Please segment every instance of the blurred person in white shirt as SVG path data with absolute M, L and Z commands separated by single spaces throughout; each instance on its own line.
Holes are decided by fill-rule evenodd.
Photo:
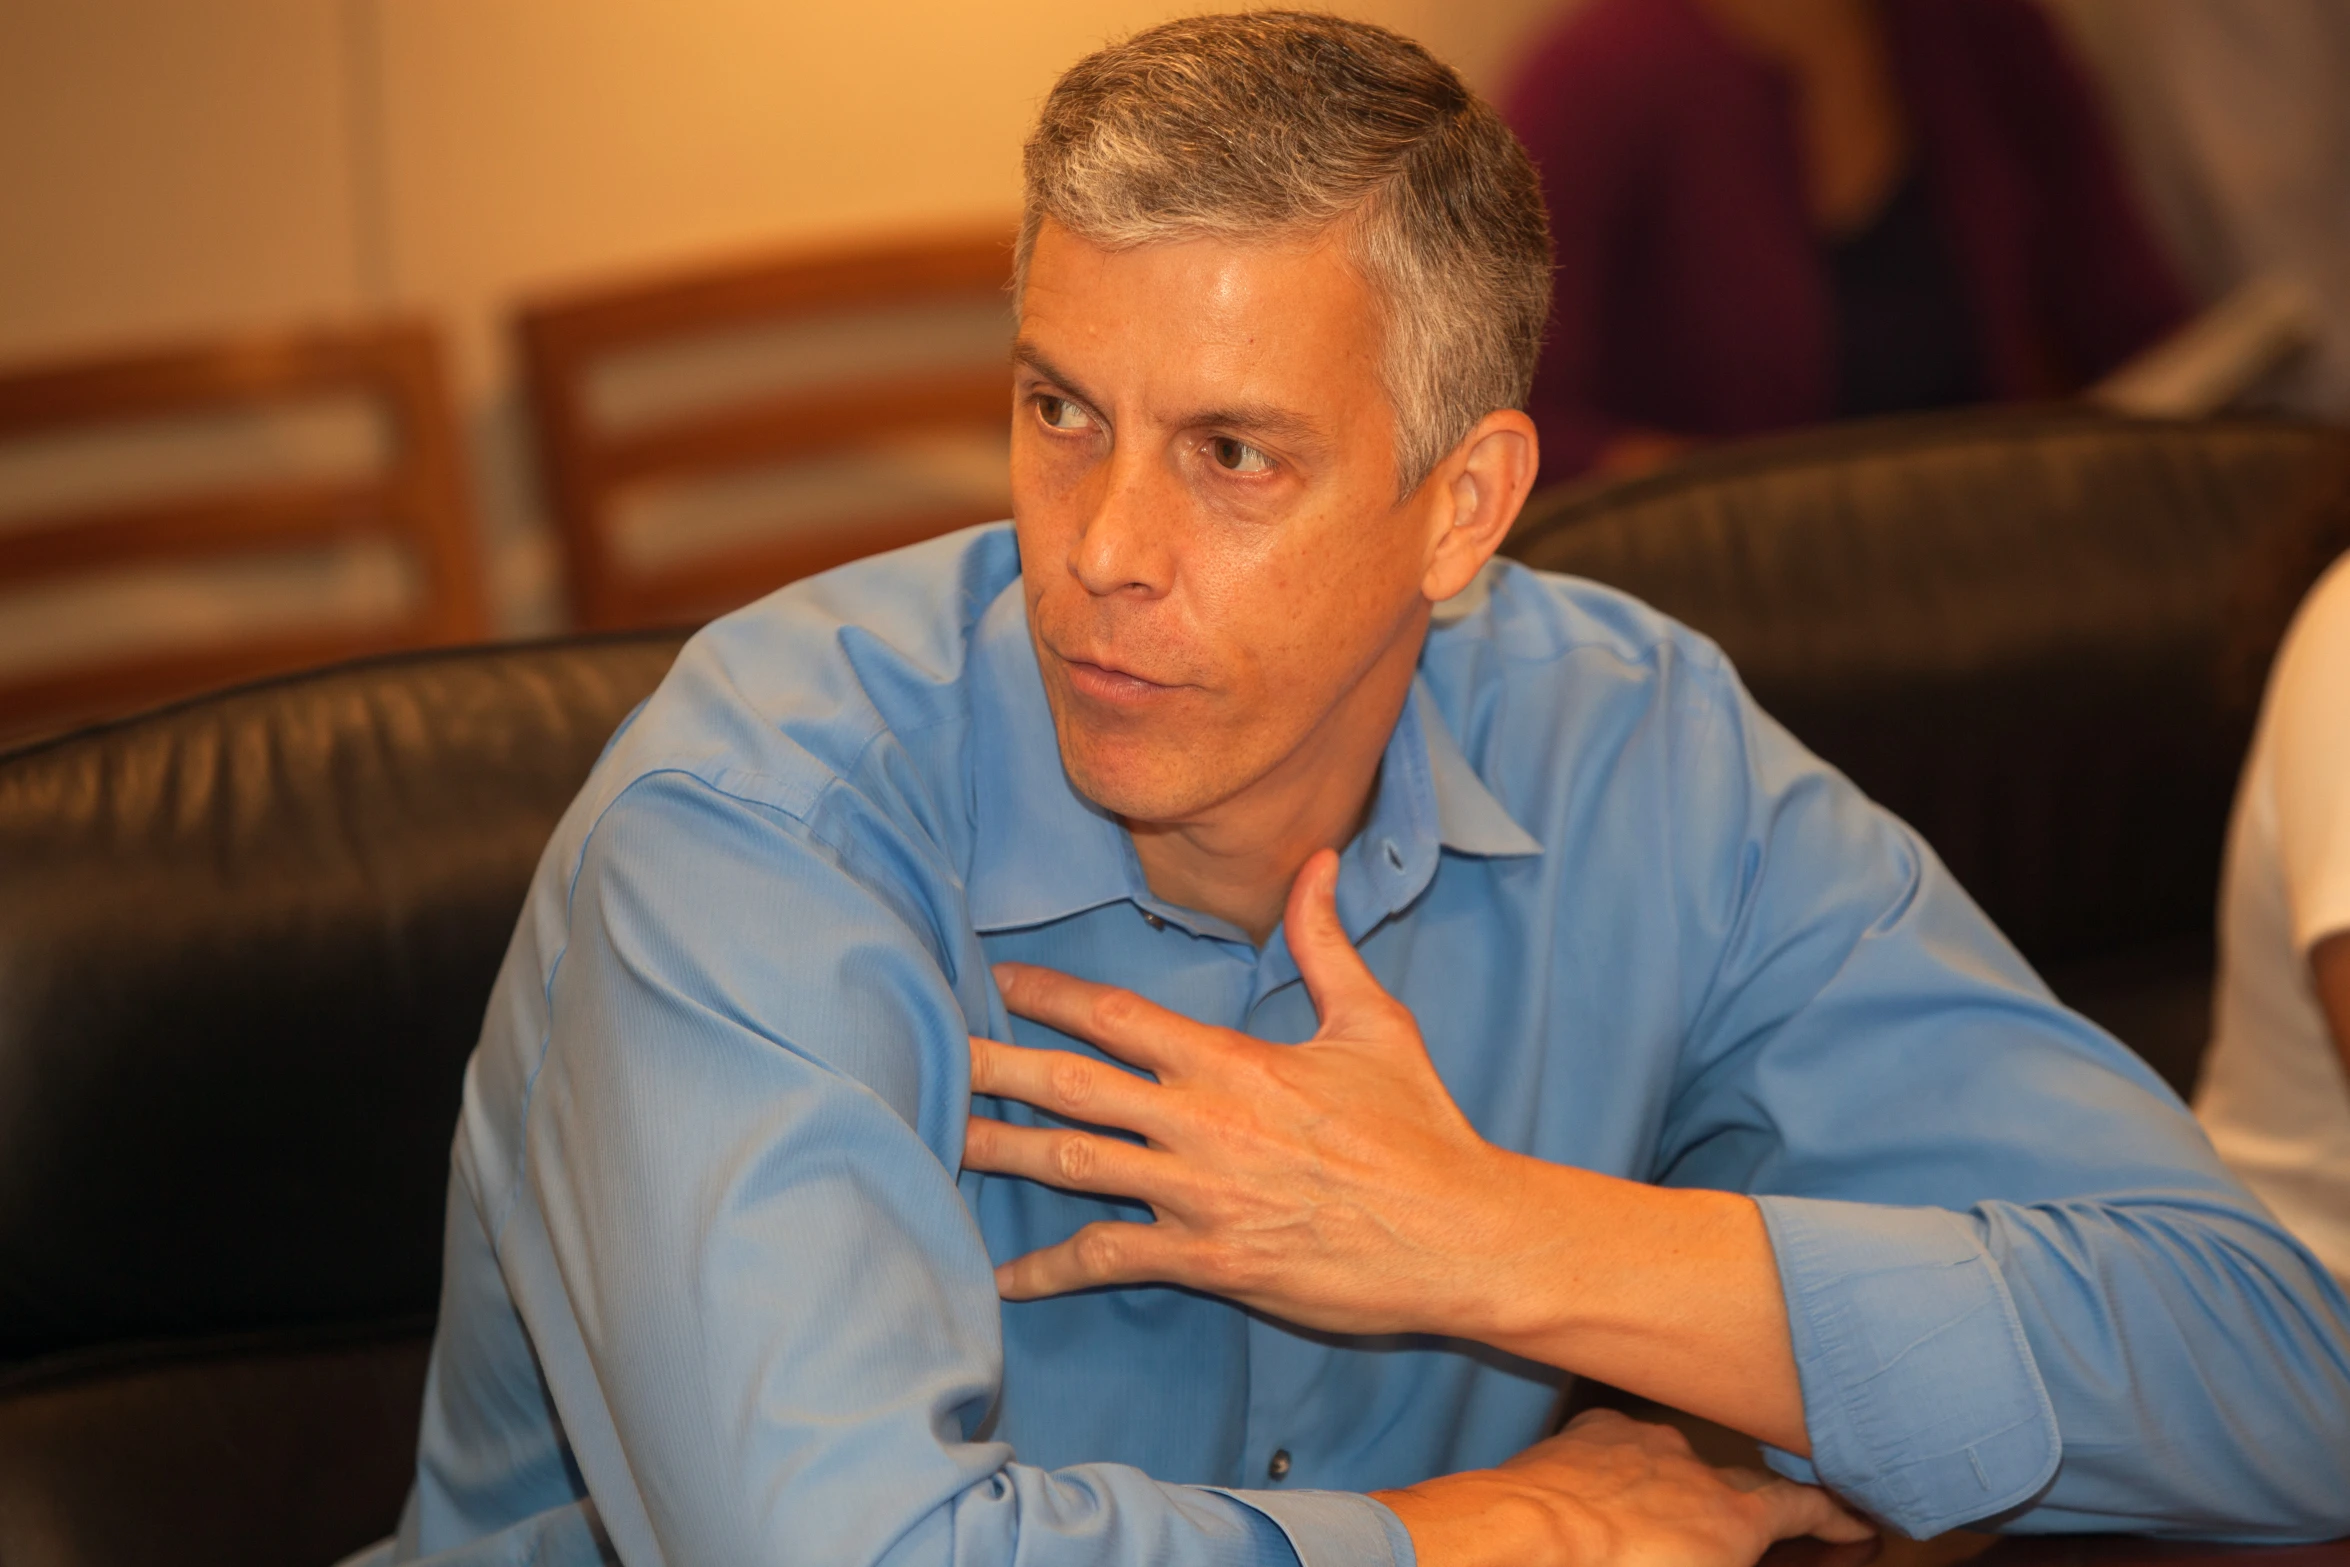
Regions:
M 2195 1107 L 2225 1162 L 2337 1277 L 2350 1284 L 2350 457 L 2345 457 L 2317 505 L 2292 521 L 2256 558 L 2241 616 L 2247 650 L 2266 648 L 2277 624 L 2291 616 L 2268 673 L 2253 741 L 2233 809 L 2221 893 L 2219 971 L 2214 1037 Z

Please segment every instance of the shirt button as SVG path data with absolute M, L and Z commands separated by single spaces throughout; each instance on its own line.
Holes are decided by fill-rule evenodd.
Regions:
M 1292 1458 L 1286 1448 L 1273 1452 L 1267 1467 L 1267 1474 L 1270 1479 L 1277 1482 L 1283 1480 L 1291 1472 Z
M 1155 931 L 1165 929 L 1165 921 L 1154 913 L 1146 910 L 1141 912 L 1144 922 Z

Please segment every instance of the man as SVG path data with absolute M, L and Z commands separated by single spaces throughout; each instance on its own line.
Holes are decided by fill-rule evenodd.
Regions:
M 1976 1521 L 2294 1538 L 2350 1527 L 2350 1369 L 2331 1286 L 2217 1166 L 2178 1104 L 2117 1045 L 2056 1006 L 1917 841 L 1755 711 L 1710 646 L 1614 593 L 1489 564 L 1536 473 L 1523 397 L 1543 318 L 1548 242 L 1523 154 L 1449 72 L 1392 34 L 1325 18 L 1263 14 L 1172 23 L 1081 62 L 1055 89 L 1028 150 L 1012 451 L 1016 521 L 831 573 L 712 625 L 616 741 L 551 843 L 492 1002 L 455 1150 L 444 1306 L 400 1556 L 457 1562 L 1212 1563 L 1751 1561 L 1774 1536 L 1865 1536 L 1851 1508 L 1915 1533 Z M 1791 1480 L 1714 1473 L 1657 1430 L 1598 1416 L 1547 1439 L 1571 1374 L 1591 1375 L 1758 1435 Z

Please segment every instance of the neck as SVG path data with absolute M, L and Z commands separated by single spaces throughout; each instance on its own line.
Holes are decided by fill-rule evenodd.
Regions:
M 1237 793 L 1189 820 L 1167 823 L 1127 822 L 1147 885 L 1161 900 L 1217 917 L 1240 928 L 1260 947 L 1279 924 L 1292 882 L 1308 858 L 1323 848 L 1344 848 L 1369 816 L 1384 751 L 1408 697 L 1427 623 L 1425 609 L 1314 730 L 1278 766 Z

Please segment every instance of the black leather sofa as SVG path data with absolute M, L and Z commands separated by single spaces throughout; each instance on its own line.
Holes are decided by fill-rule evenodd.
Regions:
M 658 681 L 679 639 L 659 634 L 395 657 L 248 687 L 0 756 L 0 1567 L 319 1567 L 389 1528 L 405 1487 L 437 1280 L 441 1200 L 462 1067 L 538 849 L 618 719 Z M 2335 435 L 2285 424 L 2146 426 L 2056 411 L 1901 420 L 1725 449 L 1644 482 L 1540 497 L 1509 545 L 1523 560 L 1620 583 L 1717 637 L 1789 726 L 1918 826 L 2056 985 L 2185 1083 L 2203 1032 L 2218 842 L 2245 729 L 2212 683 L 2224 585 L 2246 533 L 2291 497 Z
M 2225 689 L 2223 643 L 2244 547 L 2323 481 L 2348 434 L 2316 426 L 2249 420 L 2163 425 L 2058 408 L 1984 410 L 1846 425 L 1714 450 L 1641 482 L 1537 498 L 1505 547 L 1526 563 L 1616 584 L 1708 634 L 1727 651 L 1756 698 L 1800 738 L 1918 830 L 2064 999 L 2129 1042 L 2182 1093 L 2189 1092 L 2208 1030 L 2214 909 L 2224 828 L 2253 714 Z
M 319 1567 L 388 1530 L 407 1487 L 439 1269 L 440 1216 L 463 1067 L 538 853 L 613 728 L 660 679 L 682 638 L 669 634 L 393 657 L 265 683 L 47 742 L 0 759 L 0 1567 L 107 1567 L 135 1563 Z

